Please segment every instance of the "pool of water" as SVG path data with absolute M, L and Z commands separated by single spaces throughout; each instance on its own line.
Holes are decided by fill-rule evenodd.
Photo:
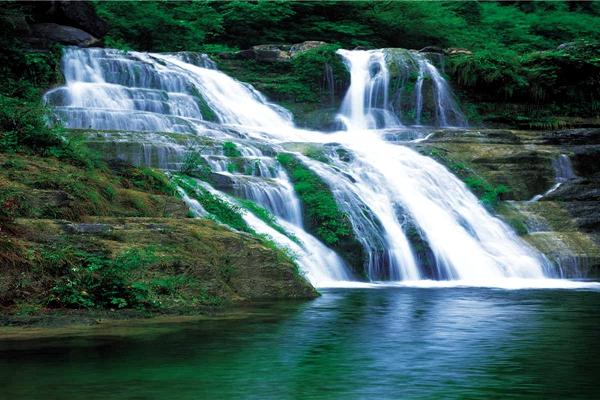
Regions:
M 241 318 L 191 322 L 163 327 L 146 327 L 141 334 L 95 335 L 39 339 L 0 341 L 0 399 L 86 399 L 386 399 L 597 398 L 600 388 L 600 292 L 568 290 L 510 290 L 475 288 L 414 288 L 399 287 L 375 289 L 326 289 L 320 298 L 309 302 L 268 304 L 250 310 Z

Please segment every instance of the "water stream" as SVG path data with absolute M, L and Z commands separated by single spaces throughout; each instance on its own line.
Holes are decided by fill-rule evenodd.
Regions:
M 485 286 L 494 285 L 505 279 L 544 279 L 552 276 L 552 265 L 540 254 L 527 245 L 504 223 L 490 214 L 460 180 L 433 159 L 420 155 L 398 141 L 386 141 L 406 125 L 397 111 L 397 100 L 390 97 L 390 61 L 418 67 L 415 123 L 420 125 L 426 91 L 422 91 L 425 78 L 430 82 L 436 126 L 460 126 L 466 123 L 455 101 L 449 86 L 437 69 L 427 58 L 414 52 L 401 57 L 379 50 L 339 50 L 351 73 L 351 84 L 342 104 L 339 117 L 344 129 L 330 133 L 297 129 L 288 110 L 270 102 L 250 85 L 239 82 L 216 69 L 206 56 L 192 57 L 188 54 L 154 54 L 101 49 L 67 48 L 62 59 L 66 84 L 47 93 L 45 97 L 67 128 L 108 131 L 108 135 L 121 135 L 136 143 L 141 141 L 170 149 L 159 168 L 174 168 L 185 152 L 185 139 L 210 138 L 213 142 L 202 155 L 226 187 L 209 188 L 231 202 L 237 197 L 252 199 L 267 209 L 300 240 L 300 245 L 273 232 L 249 213 L 244 213 L 247 222 L 282 245 L 300 254 L 301 266 L 314 286 L 341 286 L 351 278 L 344 261 L 304 229 L 302 209 L 288 177 L 272 155 L 285 150 L 286 142 L 332 144 L 350 155 L 344 158 L 329 151 L 327 162 L 317 161 L 296 153 L 297 157 L 327 183 L 341 208 L 349 217 L 355 234 L 365 250 L 364 273 L 370 281 L 401 281 L 410 282 L 448 280 Z M 217 150 L 222 141 L 236 142 L 246 169 L 232 171 L 226 156 Z M 201 215 L 203 210 L 187 198 L 187 202 Z M 415 250 L 416 240 L 424 246 L 425 252 Z M 151 148 L 146 158 L 153 160 Z

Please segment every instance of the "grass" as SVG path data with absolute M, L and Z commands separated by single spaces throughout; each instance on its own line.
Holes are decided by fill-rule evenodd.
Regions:
M 63 162 L 53 157 L 43 157 L 35 155 L 0 153 L 0 205 L 0 215 L 6 219 L 12 219 L 22 217 L 47 218 L 62 218 L 72 220 L 80 220 L 86 216 L 114 215 L 119 216 L 157 216 L 180 215 L 185 205 L 174 197 L 174 188 L 162 172 L 147 168 L 138 168 L 122 163 L 105 164 L 99 168 L 88 168 Z

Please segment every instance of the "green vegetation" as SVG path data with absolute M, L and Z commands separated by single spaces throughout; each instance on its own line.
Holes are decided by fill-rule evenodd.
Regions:
M 229 141 L 225 141 L 222 145 L 223 154 L 228 157 L 239 157 L 241 156 L 241 152 L 237 149 L 237 147 L 235 143 Z
M 122 218 L 105 217 L 90 219 L 81 224 L 57 220 L 19 219 L 15 226 L 16 235 L 8 236 L 0 235 L 0 261 L 4 267 L 0 282 L 0 304 L 6 312 L 19 314 L 36 313 L 43 308 L 124 309 L 144 310 L 142 315 L 158 312 L 196 312 L 242 300 L 289 297 L 313 297 L 315 293 L 302 277 L 285 252 L 274 250 L 274 244 L 246 235 L 241 235 L 207 220 L 179 218 Z
M 600 106 L 598 99 L 600 95 L 600 59 L 596 56 L 600 50 L 599 44 L 581 40 L 566 45 L 559 49 L 531 52 L 520 55 L 514 52 L 506 50 L 489 51 L 484 50 L 471 55 L 458 55 L 449 58 L 449 69 L 459 88 L 463 90 L 463 96 L 468 96 L 471 103 L 489 122 L 501 122 L 519 126 L 546 129 L 559 128 L 569 124 L 555 115 L 573 115 L 585 117 L 597 117 Z
M 134 275 L 137 270 L 156 262 L 157 258 L 152 249 L 131 249 L 113 259 L 77 250 L 67 247 L 54 250 L 44 254 L 44 262 L 45 268 L 51 269 L 51 273 L 61 277 L 59 281 L 51 288 L 48 302 L 50 306 L 56 307 L 79 308 L 117 308 L 148 307 L 154 306 L 150 293 L 152 289 L 163 289 L 159 286 L 152 287 L 142 282 L 135 282 Z
M 237 199 L 239 206 L 230 203 L 216 196 L 200 185 L 192 178 L 181 175 L 177 175 L 173 177 L 173 182 L 180 187 L 191 197 L 197 200 L 209 215 L 208 218 L 212 219 L 239 231 L 248 233 L 260 241 L 261 244 L 273 251 L 279 261 L 283 263 L 288 263 L 294 266 L 295 274 L 302 279 L 302 273 L 296 261 L 296 256 L 290 249 L 279 246 L 267 235 L 257 233 L 246 223 L 242 216 L 242 208 L 251 212 L 274 229 L 287 236 L 292 240 L 297 242 L 299 240 L 284 230 L 281 226 L 277 224 L 274 217 L 266 210 L 250 200 Z
M 347 47 L 359 46 L 421 48 L 429 45 L 463 47 L 474 49 L 510 48 L 518 52 L 539 50 L 578 38 L 600 39 L 597 28 L 600 6 L 594 2 L 541 1 L 537 2 L 437 2 L 305 1 L 168 2 L 154 3 L 152 7 L 134 2 L 95 2 L 98 13 L 110 22 L 111 28 L 107 40 L 111 43 L 123 43 L 140 50 L 156 50 L 160 51 L 247 48 L 251 45 L 269 43 L 296 43 L 308 40 L 321 40 Z
M 188 195 L 197 200 L 208 213 L 217 221 L 233 228 L 237 230 L 249 233 L 255 233 L 244 220 L 238 207 L 223 200 L 216 196 L 200 185 L 198 185 L 194 179 L 185 176 L 177 175 L 173 177 L 174 183 L 183 189 Z
M 185 206 L 173 197 L 174 188 L 162 172 L 148 168 L 138 168 L 119 162 L 112 162 L 93 169 L 63 162 L 53 157 L 43 157 L 24 154 L 10 154 L 0 153 L 0 227 L 18 217 L 36 218 L 61 218 L 71 220 L 80 220 L 87 216 L 168 216 L 185 214 Z
M 277 159 L 287 171 L 303 206 L 306 227 L 325 243 L 339 252 L 359 275 L 363 275 L 363 260 L 362 247 L 354 237 L 352 227 L 348 218 L 339 208 L 330 189 L 317 175 L 290 153 L 279 153 Z
M 176 51 L 180 50 L 195 51 L 202 50 L 202 44 L 213 37 L 221 28 L 222 16 L 205 2 L 154 2 L 150 4 L 141 4 L 135 1 L 109 2 L 95 1 L 96 9 L 99 16 L 110 22 L 110 31 L 105 40 L 108 46 L 124 49 L 163 51 Z
M 195 177 L 207 182 L 212 182 L 212 169 L 208 163 L 201 155 L 202 149 L 198 150 L 194 148 L 189 148 L 183 161 L 180 171 L 183 174 L 191 177 Z

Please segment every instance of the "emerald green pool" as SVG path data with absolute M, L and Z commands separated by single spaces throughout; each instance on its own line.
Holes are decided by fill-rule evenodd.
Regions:
M 598 398 L 600 391 L 600 292 L 565 290 L 509 290 L 470 288 L 382 288 L 325 290 L 320 298 L 309 302 L 271 304 L 253 308 L 240 318 L 145 327 L 142 334 L 120 335 L 94 335 L 0 342 L 0 399 L 32 399 L 90 400 L 133 399 L 468 399 L 521 398 L 535 399 Z

